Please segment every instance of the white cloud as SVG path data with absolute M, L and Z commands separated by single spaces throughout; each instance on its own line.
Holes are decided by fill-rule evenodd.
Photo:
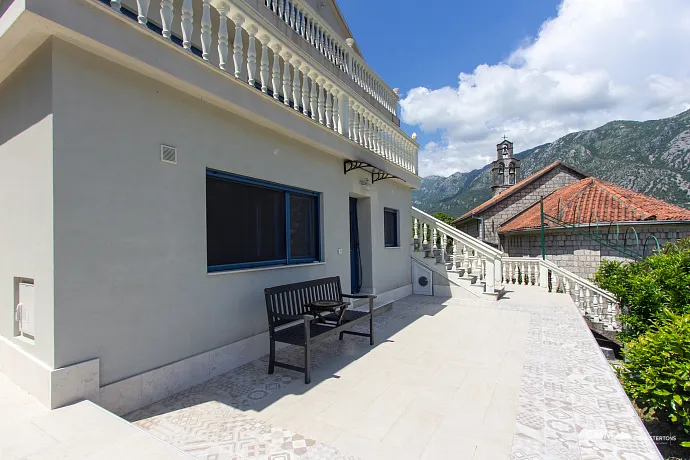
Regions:
M 492 159 L 496 143 L 506 134 L 520 151 L 554 140 L 568 132 L 594 128 L 614 119 L 643 120 L 670 116 L 690 108 L 690 0 L 563 0 L 556 17 L 545 22 L 534 41 L 514 51 L 506 61 L 493 65 L 481 64 L 471 73 L 460 73 L 458 86 L 433 89 L 419 87 L 411 89 L 401 102 L 403 122 L 420 127 L 426 133 L 440 132 L 440 142 L 430 142 L 420 150 L 420 174 L 446 174 L 482 166 Z

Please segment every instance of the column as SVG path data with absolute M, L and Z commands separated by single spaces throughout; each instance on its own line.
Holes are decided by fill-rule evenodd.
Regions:
M 167 39 L 171 39 L 171 32 L 173 17 L 173 0 L 162 0 L 160 3 L 160 12 L 162 28 L 162 36 Z
M 308 77 L 310 69 L 307 65 L 302 70 L 303 79 L 302 86 L 302 101 L 303 113 L 305 116 L 309 116 L 309 81 Z
M 325 80 L 321 77 L 318 82 L 318 119 L 321 124 L 325 126 L 325 103 L 324 86 Z
M 284 61 L 283 78 L 283 93 L 284 101 L 283 101 L 286 106 L 290 106 L 290 96 L 292 83 L 290 65 L 290 60 L 292 57 L 291 53 L 285 51 L 282 57 Z
M 274 43 L 272 47 L 273 51 L 273 58 L 272 81 L 272 85 L 273 95 L 274 99 L 279 100 L 280 96 L 280 62 L 279 58 L 281 49 L 282 49 L 281 45 Z
M 268 86 L 269 80 L 269 66 L 270 64 L 269 59 L 268 46 L 270 39 L 268 35 L 263 35 L 261 38 L 262 49 L 261 54 L 260 72 L 261 84 L 261 89 L 263 93 L 267 93 Z
M 325 107 L 326 125 L 329 129 L 333 127 L 333 123 L 332 119 L 333 115 L 333 109 L 331 91 L 332 87 L 333 86 L 329 83 L 324 86 L 325 90 Z
M 239 79 L 242 77 L 243 51 L 242 26 L 244 22 L 244 18 L 240 15 L 235 15 L 232 19 L 235 24 L 235 33 L 234 37 L 233 46 L 234 76 Z
M 227 15 L 228 11 L 227 6 L 223 5 L 218 9 L 219 13 L 218 47 L 219 61 L 219 69 L 226 71 L 227 69 L 227 57 L 229 49 L 227 22 Z
M 138 17 L 137 17 L 139 24 L 146 26 L 147 22 L 147 16 L 150 4 L 150 0 L 137 0 Z M 205 4 L 208 3 L 210 4 L 210 0 L 204 0 Z M 119 9 L 119 4 L 118 7 Z
M 350 131 L 351 121 L 349 115 L 350 110 L 349 103 L 349 99 L 345 92 L 341 92 L 338 96 L 338 132 L 344 136 L 349 137 L 351 130 Z
M 181 9 L 181 26 L 183 34 L 183 48 L 187 50 L 191 50 L 191 44 L 193 28 L 193 19 L 192 0 L 184 0 Z
M 210 50 L 212 35 L 212 27 L 210 9 L 210 0 L 202 0 L 203 4 L 202 5 L 201 33 L 202 51 L 202 60 L 209 61 Z
M 300 74 L 300 70 L 301 60 L 294 58 L 292 64 L 294 69 L 293 86 L 293 107 L 296 111 L 300 111 L 299 107 L 301 99 L 301 91 Z
M 258 28 L 254 25 L 252 25 L 247 28 L 247 30 L 249 37 L 248 41 L 247 64 L 247 68 L 248 84 L 253 87 L 255 86 L 256 62 L 256 58 L 257 54 L 256 51 L 255 38 Z
M 318 74 L 314 72 L 310 76 L 311 80 L 310 103 L 310 108 L 312 116 L 311 117 L 313 120 L 318 121 L 318 101 L 317 86 L 317 82 Z

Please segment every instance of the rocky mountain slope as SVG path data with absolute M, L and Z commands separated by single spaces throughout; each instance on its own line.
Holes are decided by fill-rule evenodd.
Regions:
M 516 154 L 521 160 L 521 174 L 523 179 L 558 159 L 582 172 L 690 209 L 690 110 L 670 118 L 643 122 L 627 121 L 612 121 L 598 128 L 569 134 L 552 143 L 542 145 Z M 491 197 L 490 164 L 482 168 L 466 173 L 456 173 L 448 177 L 430 176 L 423 178 L 421 189 L 413 192 L 413 205 L 428 212 L 442 211 L 457 217 Z

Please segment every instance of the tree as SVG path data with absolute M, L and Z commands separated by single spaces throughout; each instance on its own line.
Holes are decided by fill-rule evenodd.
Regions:
M 432 216 L 441 221 L 449 225 L 456 219 L 446 213 L 442 212 L 437 212 L 432 214 Z

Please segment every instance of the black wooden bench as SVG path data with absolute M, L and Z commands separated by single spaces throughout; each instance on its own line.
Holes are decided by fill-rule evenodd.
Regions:
M 305 383 L 311 383 L 311 348 L 312 344 L 338 333 L 341 341 L 344 334 L 348 334 L 369 337 L 371 346 L 374 344 L 373 315 L 375 295 L 355 295 L 343 294 L 339 276 L 320 279 L 273 287 L 265 289 L 265 297 L 269 326 L 270 345 L 269 374 L 273 374 L 275 365 L 277 366 L 305 373 Z M 285 343 L 305 347 L 304 368 L 278 362 L 275 359 L 275 342 Z M 342 317 L 336 313 L 331 313 L 321 317 L 315 316 L 309 306 L 312 302 L 325 300 L 337 301 L 341 306 Z M 346 309 L 349 303 L 343 299 L 369 299 L 369 311 L 360 311 Z M 363 323 L 369 321 L 369 334 L 349 330 L 355 325 Z M 299 324 L 287 325 L 301 320 Z

